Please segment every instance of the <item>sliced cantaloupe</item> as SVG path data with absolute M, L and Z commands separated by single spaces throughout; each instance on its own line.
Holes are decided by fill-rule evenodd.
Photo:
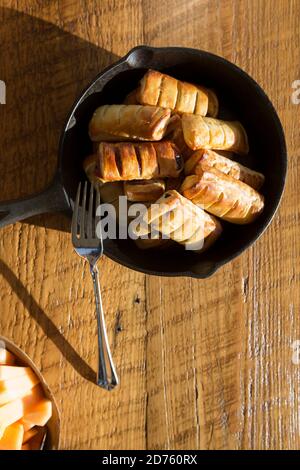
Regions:
M 34 424 L 30 423 L 27 424 L 23 423 L 20 421 L 24 428 L 24 433 L 28 432 L 30 430 L 34 427 Z
M 16 360 L 15 356 L 4 348 L 2 347 L 0 347 L 0 364 L 7 365 L 14 365 Z
M 24 396 L 6 404 L 0 407 L 0 438 L 2 438 L 4 432 L 7 427 L 23 418 L 23 416 L 33 410 L 35 405 L 44 399 L 44 394 L 43 390 L 40 385 L 38 385 L 28 391 L 27 395 Z
M 29 372 L 30 368 L 28 367 L 9 366 L 5 365 L 0 365 L 0 381 L 7 380 L 25 375 Z
M 36 425 L 29 430 L 25 432 L 24 431 L 23 444 L 24 444 L 30 440 L 32 438 L 38 433 L 40 428 L 39 429 Z M 23 427 L 24 429 L 24 426 Z
M 50 400 L 43 398 L 31 408 L 29 412 L 25 413 L 21 421 L 22 424 L 33 424 L 37 426 L 45 426 L 47 422 L 48 422 L 52 415 L 52 404 Z
M 7 380 L 0 381 L 0 406 L 24 396 L 39 382 L 39 380 L 35 373 L 29 368 L 25 375 Z
M 24 430 L 23 426 L 19 423 L 14 423 L 7 427 L 1 439 L 0 440 L 0 450 L 21 450 L 22 446 L 23 438 L 24 434 Z

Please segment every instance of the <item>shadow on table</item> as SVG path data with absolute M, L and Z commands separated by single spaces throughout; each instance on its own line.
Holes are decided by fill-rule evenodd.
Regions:
M 26 309 L 39 325 L 42 329 L 45 335 L 51 339 L 52 341 L 60 351 L 65 358 L 83 378 L 96 384 L 96 374 L 90 366 L 82 359 L 69 342 L 65 339 L 56 326 L 47 316 L 32 296 L 28 292 L 24 286 L 9 267 L 0 259 L 0 273 L 10 285 L 13 291 L 15 292 Z
M 53 24 L 12 9 L 0 7 L 0 35 L 1 39 L 0 58 L 0 79 L 6 88 L 6 104 L 0 106 L 1 133 L 0 138 L 0 172 L 1 176 L 0 201 L 15 200 L 41 191 L 49 185 L 56 170 L 60 135 L 70 109 L 81 92 L 99 72 L 119 58 L 115 54 L 61 29 Z M 69 232 L 70 222 L 63 214 L 56 214 L 35 216 L 25 221 L 28 223 Z M 80 17 L 70 22 L 65 21 L 65 28 L 74 31 L 81 30 Z

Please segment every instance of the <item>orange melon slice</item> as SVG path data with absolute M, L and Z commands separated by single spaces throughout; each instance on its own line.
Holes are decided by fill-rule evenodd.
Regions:
M 37 426 L 45 426 L 47 422 L 48 422 L 52 415 L 52 402 L 44 397 L 43 399 L 38 402 L 31 408 L 29 412 L 25 413 L 21 421 L 23 425 L 24 424 L 33 424 Z
M 0 437 L 1 439 L 6 428 L 17 421 L 21 420 L 21 418 L 32 410 L 36 404 L 40 402 L 44 398 L 44 394 L 43 390 L 40 385 L 38 385 L 28 391 L 27 395 L 24 396 L 6 404 L 0 407 Z
M 24 429 L 22 425 L 18 423 L 14 423 L 7 427 L 1 439 L 0 440 L 0 450 L 21 450 L 22 446 L 24 431 Z
M 7 365 L 14 365 L 16 360 L 15 356 L 4 348 L 0 346 L 0 364 Z
M 28 367 L 9 366 L 5 365 L 0 365 L 0 381 L 7 380 L 25 375 L 29 372 L 30 368 Z
M 25 375 L 7 380 L 0 381 L 0 406 L 24 396 L 39 382 L 39 380 L 35 373 L 29 368 Z
M 30 423 L 31 424 L 27 424 L 23 423 L 20 421 L 24 428 L 24 433 L 28 432 L 30 430 L 34 427 L 34 424 Z

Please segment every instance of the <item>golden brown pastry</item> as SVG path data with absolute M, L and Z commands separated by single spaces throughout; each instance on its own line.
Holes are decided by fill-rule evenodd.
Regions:
M 84 170 L 89 180 L 95 188 L 99 190 L 101 198 L 101 202 L 110 203 L 117 200 L 119 196 L 124 195 L 124 190 L 122 182 L 105 183 L 101 180 L 97 174 L 98 163 L 99 159 L 97 155 L 94 154 L 89 156 L 84 160 L 83 165 Z
M 214 240 L 221 234 L 221 225 L 216 219 L 208 214 L 174 190 L 165 193 L 156 203 L 151 205 L 143 216 L 142 223 L 133 229 L 133 233 L 139 237 L 153 233 L 157 238 L 157 232 L 161 233 L 163 237 L 169 238 L 174 241 L 198 252 L 203 250 L 205 239 L 214 233 Z
M 157 200 L 165 191 L 165 184 L 164 180 L 158 179 L 151 180 L 124 181 L 124 193 L 127 197 L 129 201 L 136 202 L 152 202 Z
M 216 117 L 218 112 L 218 99 L 213 91 L 203 87 L 178 80 L 170 76 L 154 70 L 149 70 L 142 79 L 137 94 L 137 99 L 139 103 L 146 105 L 152 105 L 173 110 L 177 113 L 192 113 L 204 116 L 208 115 Z
M 201 149 L 193 153 L 191 157 L 186 162 L 184 168 L 186 175 L 197 174 L 210 169 L 214 168 L 230 176 L 247 184 L 256 190 L 260 189 L 264 182 L 264 175 L 260 173 L 250 169 L 231 159 L 226 157 L 224 152 L 221 153 L 217 151 Z M 232 157 L 228 151 L 228 156 Z
M 89 134 L 92 141 L 99 141 L 103 140 L 112 141 L 117 140 L 144 140 L 157 141 L 162 139 L 165 133 L 170 117 L 170 110 L 152 106 L 128 105 L 105 105 L 98 108 L 95 112 L 89 124 Z
M 115 201 L 120 197 L 118 196 L 124 196 L 124 190 L 122 184 L 119 182 L 115 182 L 111 183 L 103 183 L 101 187 L 99 188 L 102 202 L 107 202 L 107 203 Z
M 178 128 L 178 127 L 181 123 L 181 116 L 178 114 L 172 114 L 168 123 L 168 124 L 165 135 L 166 136 L 173 132 L 174 130 Z
M 177 177 L 183 169 L 183 160 L 174 144 L 166 140 L 161 142 L 150 142 L 136 143 L 126 142 L 116 143 L 100 142 L 98 150 L 98 163 L 95 169 L 97 175 L 103 182 L 114 181 L 139 180 L 147 180 L 159 178 L 173 177 Z
M 185 142 L 192 150 L 203 149 L 230 150 L 237 153 L 247 154 L 249 150 L 247 134 L 240 122 L 236 121 L 226 121 L 189 114 L 183 114 L 182 119 L 182 128 Z
M 184 196 L 200 206 L 207 211 L 229 222 L 240 224 L 246 224 L 255 220 L 258 215 L 262 212 L 264 205 L 263 196 L 246 184 L 231 177 L 213 168 L 205 171 L 199 171 L 199 174 L 186 177 L 181 187 L 181 191 Z
M 185 141 L 183 133 L 181 118 L 180 119 L 178 115 L 177 116 L 173 116 L 170 121 L 166 134 L 168 139 L 174 143 L 178 149 L 184 160 L 186 160 L 192 155 L 193 151 L 193 150 L 189 148 Z

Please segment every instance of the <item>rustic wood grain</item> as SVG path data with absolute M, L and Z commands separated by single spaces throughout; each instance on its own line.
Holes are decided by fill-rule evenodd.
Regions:
M 114 357 L 121 377 L 121 387 L 109 394 L 92 384 L 96 362 L 96 344 L 92 284 L 82 262 L 74 255 L 67 230 L 69 222 L 61 215 L 44 216 L 0 230 L 0 334 L 9 337 L 27 352 L 42 370 L 57 399 L 62 414 L 61 449 L 299 449 L 299 406 L 300 366 L 292 363 L 292 342 L 300 338 L 300 253 L 299 220 L 300 146 L 299 129 L 300 107 L 291 103 L 292 82 L 300 77 L 300 0 L 52 0 L 0 0 L 0 79 L 7 82 L 7 105 L 0 105 L 1 136 L 0 141 L 1 200 L 18 197 L 42 189 L 50 180 L 55 170 L 60 130 L 69 107 L 80 91 L 97 72 L 137 44 L 164 45 L 181 45 L 205 49 L 221 55 L 242 67 L 260 83 L 276 106 L 285 128 L 289 154 L 289 173 L 282 205 L 271 226 L 255 246 L 207 280 L 155 278 L 131 271 L 105 258 L 101 264 L 103 298 Z

